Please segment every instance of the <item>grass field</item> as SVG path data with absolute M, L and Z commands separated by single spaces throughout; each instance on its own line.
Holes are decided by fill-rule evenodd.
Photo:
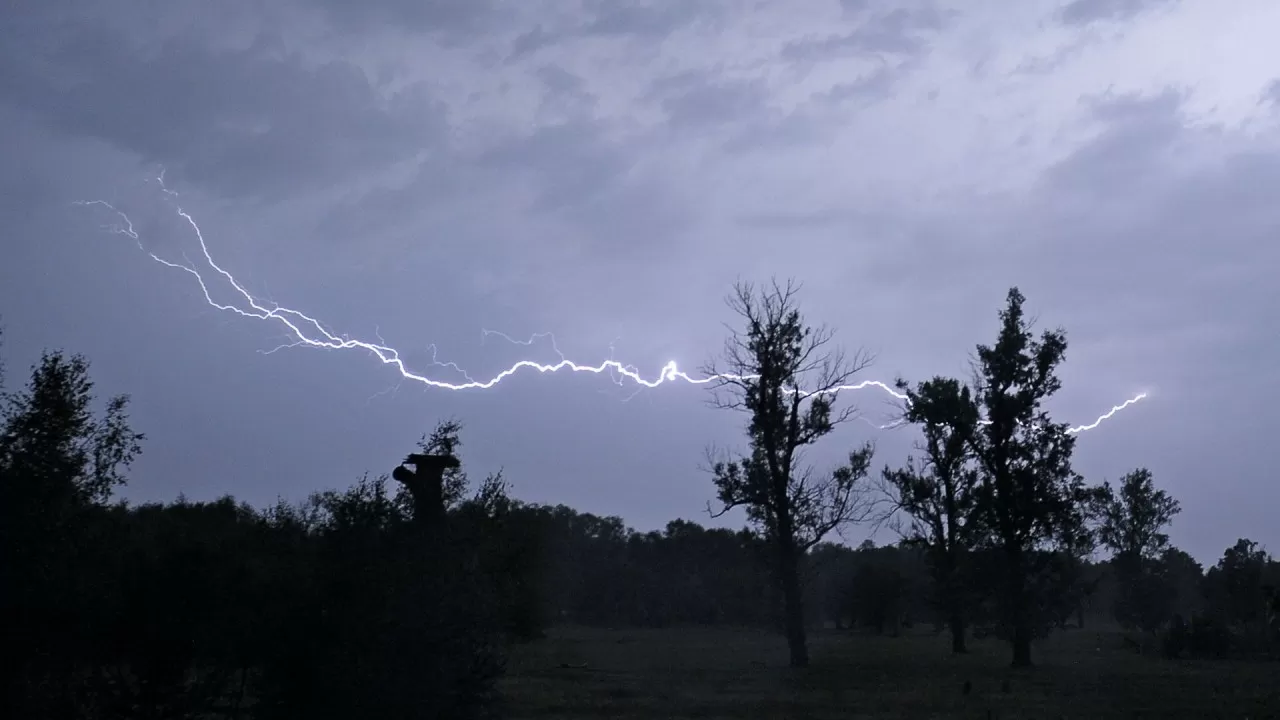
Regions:
M 786 649 L 782 637 L 754 630 L 711 629 L 615 630 L 564 628 L 551 631 L 546 640 L 514 649 L 504 686 L 512 718 L 985 718 L 1012 720 L 1016 718 L 1198 718 L 1280 718 L 1280 663 L 1168 660 L 1127 651 L 1119 635 L 1088 630 L 1067 630 L 1035 647 L 1036 668 L 1020 671 L 1010 670 L 1008 646 L 993 639 L 974 643 L 969 656 L 951 657 L 947 637 L 924 632 L 891 639 L 828 631 L 811 635 L 812 667 L 797 672 L 786 667 Z M 973 688 L 967 696 L 961 691 L 967 679 Z

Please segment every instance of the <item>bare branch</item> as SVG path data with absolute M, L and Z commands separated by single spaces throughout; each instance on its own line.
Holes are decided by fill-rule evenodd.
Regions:
M 862 351 L 850 355 L 834 344 L 834 331 L 825 326 L 807 326 L 795 302 L 800 285 L 792 281 L 781 283 L 775 279 L 762 289 L 745 282 L 737 283 L 725 303 L 740 317 L 741 329 L 729 328 L 720 364 L 712 361 L 703 368 L 710 378 L 711 406 L 747 413 L 751 454 L 736 461 L 717 460 L 709 451 L 708 458 L 722 508 L 715 518 L 735 507 L 744 507 L 748 517 L 780 551 L 778 573 L 785 590 L 792 641 L 798 632 L 800 649 L 792 642 L 793 663 L 806 663 L 800 614 L 797 570 L 799 558 L 830 533 L 872 516 L 876 504 L 865 483 L 873 449 L 868 445 L 849 454 L 848 462 L 825 474 L 802 464 L 805 449 L 830 433 L 837 425 L 859 416 L 853 404 L 837 406 L 841 392 L 853 387 L 853 377 L 872 363 L 872 356 Z

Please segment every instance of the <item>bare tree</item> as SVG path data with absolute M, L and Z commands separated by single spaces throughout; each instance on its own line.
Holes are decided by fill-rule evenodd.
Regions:
M 727 302 L 745 323 L 745 330 L 730 328 L 721 368 L 713 362 L 704 371 L 714 378 L 712 406 L 749 413 L 750 456 L 732 460 L 709 453 L 721 508 L 712 515 L 719 516 L 738 506 L 745 509 L 749 520 L 762 530 L 776 552 L 775 571 L 783 596 L 791 666 L 807 667 L 808 656 L 799 572 L 801 557 L 833 530 L 866 517 L 870 509 L 864 485 L 873 450 L 869 443 L 850 453 L 848 462 L 823 475 L 802 463 L 802 450 L 857 414 L 851 405 L 838 410 L 834 407 L 840 390 L 848 389 L 851 378 L 870 364 L 870 357 L 861 352 L 851 356 L 832 346 L 832 330 L 807 326 L 796 306 L 797 284 L 773 282 L 762 291 L 747 283 L 737 283 Z
M 965 585 L 961 576 L 962 562 L 976 540 L 973 524 L 977 503 L 978 472 L 970 447 L 970 438 L 980 419 L 969 389 L 955 379 L 937 377 L 912 389 L 901 379 L 896 385 L 908 396 L 904 420 L 920 426 L 924 437 L 916 446 L 923 454 L 919 467 L 911 456 L 904 467 L 896 469 L 885 468 L 882 474 L 884 491 L 890 501 L 884 516 L 893 518 L 895 526 L 904 538 L 925 548 L 942 610 L 948 616 L 954 653 L 965 653 Z

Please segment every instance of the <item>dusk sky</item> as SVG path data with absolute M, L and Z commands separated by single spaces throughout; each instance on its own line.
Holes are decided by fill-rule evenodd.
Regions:
M 623 517 L 633 528 L 654 529 L 679 516 L 703 522 L 715 488 L 701 467 L 707 445 L 744 449 L 744 416 L 707 407 L 707 390 L 674 381 L 650 390 L 595 374 L 518 372 L 488 391 L 424 388 L 361 350 L 271 349 L 293 341 L 281 324 L 214 310 L 191 274 L 156 263 L 148 253 L 201 271 L 216 302 L 245 304 L 207 263 L 178 206 L 198 224 L 215 260 L 261 301 L 305 311 L 338 335 L 397 347 L 410 370 L 444 381 L 487 380 L 518 360 L 558 361 L 549 338 L 516 345 L 484 329 L 522 340 L 549 331 L 566 357 L 590 366 L 612 357 L 655 379 L 669 360 L 692 374 L 720 351 L 733 316 L 723 302 L 735 279 L 797 278 L 808 319 L 833 326 L 843 347 L 876 354 L 864 381 L 967 374 L 974 345 L 993 341 L 1006 290 L 1019 285 L 1040 328 L 1063 326 L 1071 343 L 1052 411 L 1060 421 L 1085 424 L 1141 391 L 1150 395 L 1078 437 L 1076 468 L 1096 483 L 1145 465 L 1184 506 L 1171 531 L 1173 542 L 1208 563 L 1241 536 L 1280 552 L 1280 474 L 1271 455 L 1280 411 L 1280 9 L 1276 0 L 801 0 L 576 0 L 133 0 L 13 0 L 0 7 L 0 313 L 10 389 L 46 347 L 87 355 L 101 395 L 131 393 L 134 425 L 148 436 L 124 496 L 135 501 L 234 496 L 259 506 L 389 471 L 439 419 L 464 422 L 462 458 L 474 478 L 503 467 L 517 497 Z M 820 468 L 870 438 L 877 444 L 876 468 L 902 462 L 917 436 L 912 429 L 876 430 L 894 411 L 881 389 L 848 393 L 869 421 L 845 425 L 810 454 Z M 97 199 L 129 215 L 140 240 L 105 229 L 120 219 Z

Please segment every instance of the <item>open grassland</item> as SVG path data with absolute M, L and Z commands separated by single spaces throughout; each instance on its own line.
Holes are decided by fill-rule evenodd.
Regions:
M 1009 646 L 994 640 L 974 642 L 969 656 L 952 657 L 946 637 L 920 631 L 893 639 L 827 631 L 811 636 L 812 668 L 797 671 L 786 668 L 786 648 L 782 637 L 755 630 L 710 629 L 610 630 L 559 628 L 542 641 L 513 649 L 504 686 L 512 718 L 989 718 L 993 720 L 1077 718 L 1085 719 L 1132 718 L 1280 718 L 1280 663 L 1176 660 L 1136 655 L 1115 633 L 1076 629 L 1060 633 L 1035 647 L 1037 668 L 1015 671 L 1008 667 Z M 962 691 L 967 680 L 972 688 L 968 696 Z

